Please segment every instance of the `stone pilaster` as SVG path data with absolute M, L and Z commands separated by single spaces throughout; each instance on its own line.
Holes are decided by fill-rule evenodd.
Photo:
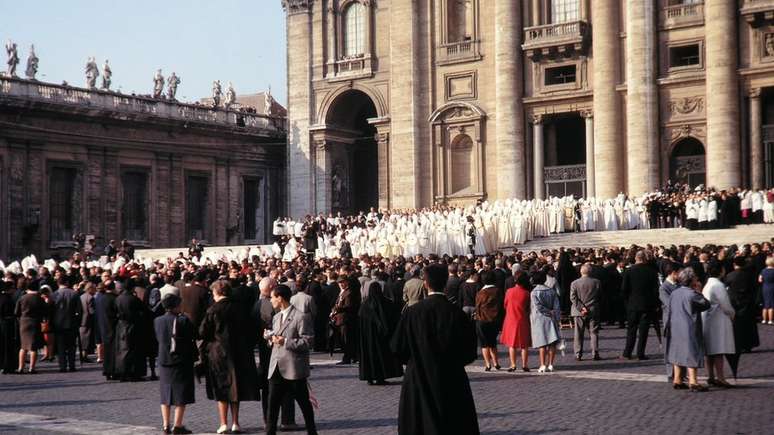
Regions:
M 750 90 L 749 94 L 750 112 L 750 132 L 749 136 L 750 140 L 750 166 L 751 172 L 750 184 L 753 189 L 760 189 L 765 188 L 764 183 L 764 169 L 763 171 L 764 158 L 762 134 L 762 113 L 761 92 L 760 88 L 755 88 Z
M 595 178 L 595 153 L 594 132 L 595 130 L 593 112 L 591 111 L 585 111 L 581 113 L 585 121 L 585 133 L 586 175 L 586 197 L 590 197 L 595 196 L 596 189 Z
M 377 143 L 378 163 L 379 167 L 378 174 L 378 188 L 379 208 L 390 208 L 390 175 L 389 170 L 390 166 L 390 135 L 389 131 L 377 131 Z
M 10 207 L 9 214 L 9 222 L 8 255 L 13 258 L 20 258 L 27 255 L 30 251 L 28 246 L 24 244 L 23 236 L 25 227 L 36 224 L 42 224 L 43 220 L 39 214 L 41 210 L 37 209 L 38 217 L 33 216 L 34 210 L 29 205 L 27 199 L 26 178 L 27 156 L 26 147 L 11 142 L 8 147 L 8 174 L 7 179 L 9 204 L 17 204 L 18 206 Z M 37 231 L 41 231 L 39 225 Z
M 626 151 L 627 161 L 627 190 L 630 195 L 638 195 L 656 189 L 659 185 L 659 123 L 657 77 L 657 46 L 656 1 L 631 1 L 626 3 L 627 7 L 626 49 L 627 63 L 627 145 Z
M 498 170 L 497 198 L 524 198 L 526 194 L 525 176 L 524 125 L 524 118 L 521 101 L 521 93 L 523 78 L 522 51 L 517 43 L 521 40 L 522 24 L 522 16 L 521 7 L 518 0 L 503 0 L 495 2 L 495 102 L 496 124 L 496 158 Z
M 595 0 L 591 2 L 592 27 L 593 91 L 594 130 L 593 135 L 593 163 L 596 170 L 593 178 L 586 175 L 589 181 L 593 180 L 594 193 L 601 198 L 611 198 L 623 191 L 624 177 L 624 150 L 622 146 L 622 126 L 620 102 L 615 87 L 620 82 L 619 61 L 618 57 L 620 40 L 619 35 L 619 17 L 621 4 L 620 0 Z
M 420 114 L 421 99 L 420 82 L 423 78 L 419 76 L 421 58 L 415 52 L 420 44 L 427 43 L 419 38 L 419 25 L 417 21 L 425 19 L 419 15 L 419 6 L 415 0 L 393 0 L 390 4 L 390 71 L 391 77 L 390 88 L 391 140 L 393 145 L 391 172 L 393 199 L 392 206 L 398 208 L 411 208 L 419 206 L 422 175 L 418 169 L 422 163 L 420 156 L 420 129 L 425 128 L 427 113 Z M 410 78 L 402 81 L 398 78 Z
M 706 152 L 707 166 L 707 183 L 721 190 L 741 185 L 741 167 L 739 124 L 739 95 L 737 75 L 737 37 L 736 0 L 705 0 L 705 22 L 713 29 L 706 31 L 706 60 L 707 136 Z
M 228 159 L 216 158 L 215 161 L 214 182 L 211 184 L 215 187 L 211 201 L 215 206 L 216 213 L 214 213 L 214 227 L 211 232 L 215 241 L 213 242 L 221 245 L 229 243 L 226 233 L 226 229 L 234 224 L 231 221 L 232 210 L 229 203 L 228 168 Z M 211 213 L 209 209 L 206 213 Z
M 106 149 L 104 153 L 102 192 L 104 201 L 103 210 L 105 234 L 106 237 L 105 244 L 111 239 L 119 239 L 123 238 L 121 226 L 119 221 L 120 193 L 119 183 L 120 173 L 118 154 L 115 150 Z
M 288 123 L 287 179 L 288 187 L 288 214 L 295 217 L 300 217 L 314 210 L 314 194 L 312 174 L 312 152 L 308 128 L 310 124 L 312 95 L 311 88 L 312 32 L 311 34 L 313 0 L 283 0 L 283 6 L 287 14 L 286 24 L 287 54 Z
M 544 183 L 544 139 L 543 120 L 541 115 L 535 115 L 533 118 L 533 166 L 534 197 L 538 199 L 543 199 L 545 186 Z
M 103 183 L 102 168 L 104 164 L 103 159 L 103 153 L 101 148 L 88 147 L 88 159 L 85 170 L 86 201 L 87 207 L 85 233 L 93 235 L 97 238 L 97 244 L 104 244 L 103 240 L 112 236 L 106 234 L 104 226 L 105 220 L 103 214 L 103 204 L 102 187 Z
M 170 236 L 170 244 L 173 246 L 187 246 L 189 241 L 186 233 L 187 228 L 185 204 L 186 206 L 186 198 L 187 182 L 184 171 L 181 156 L 177 155 L 170 155 L 170 201 L 169 214 Z M 212 197 L 212 192 L 210 192 L 210 201 Z
M 155 171 L 155 179 L 154 198 L 151 200 L 154 205 L 151 212 L 155 214 L 155 223 L 151 229 L 151 240 L 154 247 L 168 247 L 172 246 L 170 234 L 170 198 L 171 192 L 170 165 L 169 154 L 165 153 L 156 153 L 154 165 Z

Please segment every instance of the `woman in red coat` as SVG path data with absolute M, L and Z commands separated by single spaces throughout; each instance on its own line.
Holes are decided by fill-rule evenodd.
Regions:
M 512 288 L 508 289 L 504 300 L 505 316 L 501 335 L 500 339 L 501 343 L 509 347 L 509 352 L 511 365 L 508 371 L 512 372 L 516 370 L 516 349 L 521 349 L 522 370 L 529 373 L 528 362 L 528 350 L 531 346 L 530 311 L 530 290 L 529 279 L 525 273 L 520 271 L 516 276 L 516 285 Z

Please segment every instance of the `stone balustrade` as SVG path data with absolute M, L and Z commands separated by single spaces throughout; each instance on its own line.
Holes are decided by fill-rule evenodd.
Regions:
M 740 12 L 747 22 L 756 27 L 774 21 L 774 0 L 744 0 L 740 9 Z
M 691 4 L 682 4 L 667 6 L 661 10 L 661 18 L 662 28 L 666 29 L 680 27 L 696 25 L 702 25 L 704 22 L 704 3 L 693 3 Z
M 184 103 L 172 100 L 122 94 L 117 92 L 54 84 L 16 78 L 0 77 L 0 99 L 11 99 L 28 100 L 46 103 L 87 107 L 121 113 L 145 114 L 162 118 L 199 122 L 272 132 L 283 135 L 286 130 L 286 118 L 269 116 L 258 114 Z
M 538 54 L 546 55 L 555 50 L 559 52 L 563 52 L 569 48 L 574 48 L 577 52 L 583 49 L 590 35 L 590 28 L 585 21 L 573 21 L 567 22 L 537 26 L 524 28 L 524 43 L 522 47 L 530 58 Z

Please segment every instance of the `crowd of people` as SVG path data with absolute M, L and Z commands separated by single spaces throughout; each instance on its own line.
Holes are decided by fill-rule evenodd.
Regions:
M 333 215 L 308 216 L 302 220 L 279 218 L 273 223 L 273 233 L 278 241 L 265 254 L 292 260 L 300 251 L 312 252 L 318 257 L 333 258 L 351 256 L 356 258 L 362 255 L 389 257 L 398 256 L 412 257 L 416 255 L 481 255 L 520 245 L 528 241 L 554 234 L 568 232 L 605 231 L 681 227 L 692 229 L 708 229 L 727 228 L 742 224 L 774 223 L 774 190 L 762 191 L 735 189 L 717 191 L 701 187 L 691 190 L 679 185 L 668 184 L 664 189 L 634 198 L 621 194 L 612 199 L 576 198 L 571 196 L 541 200 L 523 200 L 487 201 L 465 207 L 439 206 L 417 210 L 403 210 L 383 211 L 374 209 L 351 216 Z
M 560 325 L 573 323 L 575 359 L 583 360 L 585 331 L 591 333 L 590 358 L 599 360 L 598 332 L 602 324 L 628 328 L 620 358 L 643 360 L 650 329 L 665 337 L 665 358 L 674 388 L 701 392 L 707 388 L 697 382 L 697 370 L 706 364 L 710 386 L 727 387 L 722 356 L 747 352 L 758 346 L 757 318 L 767 325 L 774 325 L 774 253 L 770 242 L 740 246 L 680 246 L 499 252 L 481 256 L 421 254 L 411 256 L 347 255 L 331 258 L 300 252 L 289 260 L 257 255 L 239 260 L 200 261 L 207 249 L 193 242 L 189 257 L 154 261 L 128 261 L 118 250 L 112 257 L 95 262 L 79 261 L 80 252 L 60 264 L 49 259 L 40 266 L 32 255 L 24 260 L 25 269 L 5 268 L 0 296 L 0 367 L 4 373 L 37 373 L 38 350 L 51 359 L 57 354 L 60 372 L 77 371 L 77 362 L 89 364 L 93 355 L 107 380 L 128 382 L 159 378 L 164 432 L 188 433 L 183 424 L 184 407 L 194 402 L 194 377 L 204 378 L 208 398 L 217 402 L 220 433 L 233 432 L 240 432 L 239 402 L 262 400 L 267 433 L 275 433 L 279 422 L 294 426 L 293 400 L 300 404 L 307 432 L 315 434 L 314 407 L 307 385 L 310 352 L 342 352 L 342 364 L 359 363 L 359 379 L 378 385 L 404 375 L 399 425 L 401 433 L 423 433 L 423 427 L 456 427 L 415 412 L 418 406 L 442 406 L 455 411 L 455 425 L 477 431 L 475 409 L 460 405 L 472 399 L 463 367 L 476 359 L 476 346 L 480 344 L 485 371 L 499 370 L 498 345 L 509 350 L 509 371 L 530 370 L 530 349 L 538 349 L 538 373 L 555 371 L 557 350 L 564 345 Z M 446 383 L 463 385 L 448 398 L 427 395 L 450 388 Z M 427 381 L 433 392 L 416 386 Z

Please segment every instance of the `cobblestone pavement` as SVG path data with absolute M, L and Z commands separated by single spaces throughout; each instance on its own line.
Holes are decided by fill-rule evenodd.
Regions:
M 624 330 L 607 327 L 601 333 L 600 344 L 603 360 L 575 362 L 570 350 L 556 362 L 557 371 L 552 374 L 484 372 L 481 359 L 468 367 L 482 434 L 604 433 L 617 434 L 695 433 L 752 434 L 771 433 L 774 416 L 774 326 L 759 325 L 762 344 L 754 353 L 741 356 L 739 388 L 698 394 L 672 390 L 666 380 L 659 344 L 652 334 L 648 343 L 649 361 L 620 361 L 616 358 L 623 346 Z M 76 373 L 60 374 L 52 363 L 40 365 L 40 375 L 0 375 L 0 433 L 88 433 L 150 433 L 160 426 L 157 384 L 153 382 L 131 383 L 108 383 L 99 374 L 99 368 L 92 363 Z M 357 366 L 336 366 L 328 355 L 315 354 L 311 383 L 321 407 L 315 415 L 322 434 L 394 434 L 397 430 L 397 411 L 400 388 L 399 379 L 387 386 L 370 386 L 357 380 Z M 217 427 L 216 404 L 207 400 L 201 384 L 197 389 L 197 403 L 190 406 L 186 414 L 186 425 L 196 432 L 213 432 Z M 244 430 L 254 433 L 263 432 L 260 403 L 243 403 L 240 419 Z M 508 367 L 505 351 L 501 348 L 501 366 Z M 564 330 L 564 334 L 570 347 L 572 330 Z M 530 354 L 531 366 L 536 368 L 536 355 Z M 302 423 L 301 413 L 297 411 L 296 422 Z

